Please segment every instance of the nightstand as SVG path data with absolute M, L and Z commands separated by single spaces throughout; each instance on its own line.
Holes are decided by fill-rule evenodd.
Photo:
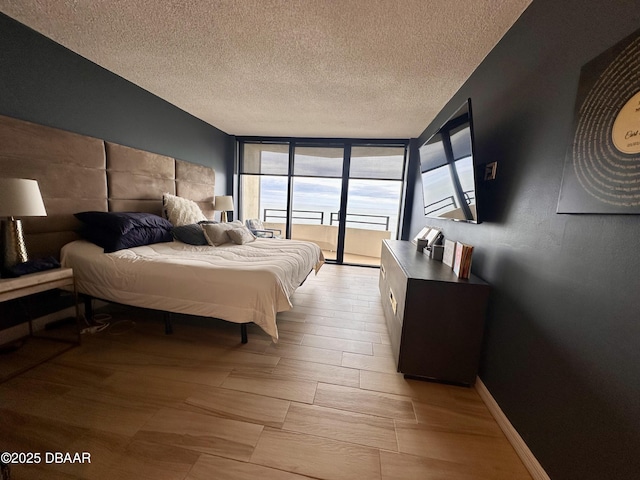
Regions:
M 71 291 L 74 298 L 76 322 L 76 333 L 73 339 L 51 336 L 46 336 L 40 332 L 36 335 L 33 330 L 32 319 L 29 317 L 29 331 L 28 338 L 38 339 L 67 344 L 65 348 L 56 348 L 53 352 L 48 348 L 43 348 L 44 356 L 37 355 L 33 358 L 20 358 L 19 352 L 0 355 L 0 362 L 9 366 L 9 372 L 0 371 L 0 383 L 43 363 L 80 344 L 80 315 L 72 268 L 59 268 L 41 272 L 30 274 L 15 278 L 6 278 L 0 279 L 0 302 L 21 298 L 30 295 L 58 288 Z M 27 365 L 20 365 L 24 359 Z

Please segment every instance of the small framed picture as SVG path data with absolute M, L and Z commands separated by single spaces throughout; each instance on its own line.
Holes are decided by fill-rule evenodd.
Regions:
M 438 241 L 441 235 L 441 231 L 438 229 L 432 228 L 426 235 L 427 247 L 430 248 Z
M 419 233 L 413 238 L 412 243 L 417 245 L 418 241 L 418 239 L 426 239 L 427 236 L 432 229 L 430 228 L 432 227 L 423 227 L 425 228 L 421 229 Z
M 453 267 L 454 260 L 456 247 L 456 242 L 446 239 L 444 241 L 444 247 L 443 258 L 442 260 L 444 264 L 450 267 Z

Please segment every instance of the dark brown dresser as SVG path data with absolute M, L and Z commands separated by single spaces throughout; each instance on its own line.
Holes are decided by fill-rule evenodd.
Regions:
M 385 317 L 398 370 L 407 376 L 473 386 L 477 374 L 490 286 L 472 274 L 469 279 L 459 279 L 449 267 L 438 261 L 432 260 L 416 250 L 416 246 L 410 242 L 397 240 L 383 240 L 379 284 Z

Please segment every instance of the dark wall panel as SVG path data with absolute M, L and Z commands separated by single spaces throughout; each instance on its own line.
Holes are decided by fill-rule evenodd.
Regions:
M 93 63 L 10 18 L 0 12 L 0 114 L 79 133 L 213 167 L 216 171 L 216 195 L 231 193 L 233 141 L 232 137 L 143 89 Z
M 480 378 L 553 479 L 640 479 L 640 239 L 640 215 L 565 215 L 555 214 L 567 147 L 571 136 L 574 107 L 581 67 L 640 27 L 640 9 L 637 1 L 534 0 L 528 9 L 421 136 L 417 144 L 422 144 L 467 97 L 472 97 L 478 157 L 484 162 L 498 161 L 497 180 L 485 184 L 479 202 L 483 202 L 484 223 L 477 225 L 428 220 L 421 214 L 422 196 L 419 182 L 414 191 L 410 236 L 426 224 L 441 226 L 447 237 L 475 245 L 473 272 L 493 285 Z
M 70 131 L 212 167 L 216 170 L 216 196 L 232 192 L 234 138 L 137 86 L 91 62 L 8 17 L 0 12 L 0 114 Z M 50 298 L 41 296 L 28 302 L 28 308 L 16 301 L 0 305 L 0 319 L 5 327 L 58 310 L 60 305 Z

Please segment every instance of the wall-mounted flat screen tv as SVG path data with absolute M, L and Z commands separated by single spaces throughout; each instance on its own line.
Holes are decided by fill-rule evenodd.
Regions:
M 474 149 L 471 101 L 469 98 L 426 143 L 419 148 L 421 176 L 424 202 L 424 212 L 426 217 L 463 221 L 473 223 L 480 223 L 478 212 L 476 194 L 477 190 L 476 165 L 474 161 Z

